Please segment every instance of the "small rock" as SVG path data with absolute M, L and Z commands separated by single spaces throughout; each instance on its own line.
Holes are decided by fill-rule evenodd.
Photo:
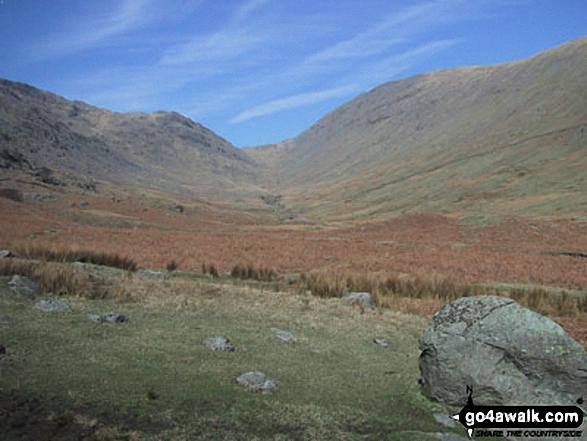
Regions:
M 79 207 L 80 207 L 84 208 L 89 206 L 89 202 L 88 202 L 84 200 L 78 203 Z
M 449 428 L 454 428 L 456 427 L 456 423 L 454 419 L 453 420 L 450 416 L 440 413 L 435 413 L 434 416 L 435 420 L 439 423 Z
M 204 340 L 203 344 L 207 347 L 213 351 L 220 351 L 233 352 L 235 349 L 234 345 L 230 341 L 224 337 L 220 336 L 215 336 L 217 337 L 212 337 Z
M 260 372 L 250 372 L 240 375 L 235 381 L 240 385 L 250 390 L 257 391 L 269 391 L 273 390 L 277 388 L 277 383 L 267 377 L 264 373 Z
M 26 277 L 16 275 L 10 280 L 9 285 L 10 289 L 14 292 L 28 298 L 32 300 L 36 299 L 38 297 L 40 289 L 38 284 Z
M 367 309 L 374 309 L 374 305 L 373 300 L 371 294 L 364 292 L 354 292 L 347 295 L 346 298 L 349 301 L 354 304 L 358 304 L 362 306 Z
M 62 312 L 66 311 L 70 309 L 70 305 L 64 302 L 44 299 L 35 304 L 35 308 L 47 312 Z
M 393 349 L 393 347 L 391 343 L 390 343 L 386 340 L 378 338 L 376 338 L 372 341 L 385 349 Z
M 102 315 L 102 320 L 106 322 L 113 323 L 124 323 L 129 321 L 128 317 L 122 314 L 113 312 L 109 312 Z
M 283 274 L 278 276 L 278 280 L 283 282 L 289 285 L 293 285 L 302 281 L 302 279 L 301 274 L 295 273 L 286 273 L 288 274 Z
M 275 333 L 275 336 L 283 341 L 288 342 L 296 342 L 297 340 L 293 334 L 289 332 L 280 330 L 276 328 L 271 328 L 271 331 Z
M 13 253 L 9 250 L 3 249 L 5 250 L 0 250 L 0 258 L 8 258 L 15 257 Z
M 102 317 L 96 314 L 91 314 L 87 316 L 88 320 L 94 323 L 99 324 L 103 322 L 103 321 Z
M 3 315 L 1 316 L 0 317 L 0 325 L 5 325 L 9 324 L 10 320 L 11 320 L 10 317 Z
M 139 270 L 137 273 L 140 277 L 152 279 L 169 279 L 169 275 L 167 272 L 154 270 L 145 269 L 143 270 Z

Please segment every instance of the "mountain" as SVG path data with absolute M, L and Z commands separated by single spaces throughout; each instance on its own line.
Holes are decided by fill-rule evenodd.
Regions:
M 243 152 L 201 125 L 174 112 L 136 113 L 117 113 L 94 107 L 79 101 L 74 102 L 24 84 L 0 80 L 0 166 L 25 166 L 32 169 L 46 167 L 52 170 L 73 172 L 79 175 L 136 187 L 148 187 L 196 196 L 234 199 L 245 197 L 258 197 L 262 192 L 256 182 L 259 171 L 262 167 Z
M 284 146 L 265 147 L 251 155 L 258 163 L 264 161 L 275 169 L 274 191 L 284 195 L 283 202 L 298 211 L 324 218 L 387 217 L 406 211 L 439 211 L 465 213 L 518 213 L 537 216 L 584 215 L 587 209 L 587 38 L 582 38 L 522 61 L 490 66 L 456 68 L 419 75 L 385 84 L 341 106 Z
M 382 85 L 339 107 L 295 138 L 278 144 L 240 150 L 198 123 L 173 112 L 137 113 L 117 113 L 72 101 L 21 83 L 0 80 L 0 169 L 28 170 L 50 181 L 53 170 L 139 188 L 148 188 L 219 201 L 254 215 L 260 212 L 290 219 L 300 216 L 316 220 L 372 219 L 392 217 L 405 212 L 444 212 L 466 217 L 520 214 L 538 217 L 585 217 L 587 202 L 587 38 L 582 38 L 524 60 L 497 65 L 456 68 L 423 74 Z

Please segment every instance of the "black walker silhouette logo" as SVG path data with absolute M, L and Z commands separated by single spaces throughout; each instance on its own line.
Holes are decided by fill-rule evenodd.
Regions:
M 581 437 L 581 430 L 574 430 L 582 426 L 584 414 L 581 408 L 573 406 L 499 406 L 475 405 L 473 399 L 473 386 L 466 385 L 467 403 L 459 413 L 452 416 L 453 419 L 461 423 L 467 430 L 470 439 L 477 428 L 485 431 L 479 434 L 484 437 L 497 436 L 512 436 L 541 437 L 558 436 Z M 583 398 L 578 398 L 577 405 L 583 405 Z M 528 429 L 550 429 L 548 430 L 526 430 Z M 491 431 L 487 429 L 500 429 Z

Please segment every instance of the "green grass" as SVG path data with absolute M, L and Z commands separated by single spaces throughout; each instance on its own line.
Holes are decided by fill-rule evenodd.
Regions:
M 158 439 L 405 439 L 410 430 L 409 439 L 431 439 L 420 432 L 448 431 L 433 420 L 433 414 L 442 408 L 423 397 L 417 384 L 419 373 L 417 340 L 425 325 L 425 320 L 388 310 L 362 315 L 354 308 L 338 299 L 310 299 L 283 293 L 263 292 L 249 286 L 241 287 L 196 280 L 127 280 L 127 290 L 134 286 L 133 301 L 129 303 L 68 297 L 73 309 L 66 313 L 42 313 L 6 289 L 7 276 L 0 279 L 0 313 L 12 318 L 8 325 L 0 325 L 0 343 L 7 347 L 9 353 L 0 362 L 0 395 L 37 398 L 51 409 L 50 415 L 66 414 L 82 425 L 91 426 L 96 438 Z M 279 383 L 279 390 L 269 395 L 246 392 L 236 385 L 235 379 L 242 372 L 260 370 Z M 130 323 L 95 325 L 87 320 L 87 314 L 118 310 L 130 317 Z M 235 353 L 212 353 L 201 344 L 204 338 L 223 334 L 236 345 Z M 293 332 L 299 340 L 294 345 L 281 342 L 270 330 L 272 326 Z M 394 350 L 384 350 L 371 342 L 374 337 L 385 338 L 394 345 Z

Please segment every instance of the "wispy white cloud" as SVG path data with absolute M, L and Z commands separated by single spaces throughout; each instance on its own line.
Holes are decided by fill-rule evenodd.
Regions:
M 38 61 L 59 57 L 75 53 L 85 49 L 102 45 L 108 42 L 111 38 L 148 25 L 154 17 L 147 12 L 152 0 L 125 0 L 118 9 L 102 18 L 84 21 L 61 33 L 49 36 L 41 43 L 32 48 L 32 57 Z
M 268 102 L 254 107 L 242 112 L 229 122 L 236 123 L 243 122 L 256 117 L 264 116 L 298 107 L 305 106 L 334 98 L 348 95 L 356 91 L 356 88 L 352 86 L 347 86 L 329 89 L 317 92 L 305 93 L 274 100 Z
M 249 0 L 241 5 L 241 6 L 237 8 L 233 16 L 233 20 L 236 22 L 241 22 L 249 17 L 253 13 L 274 0 Z
M 160 62 L 164 64 L 174 64 L 178 65 L 182 64 L 206 61 L 220 61 L 225 62 L 239 57 L 248 53 L 263 43 L 264 39 L 256 33 L 245 29 L 231 29 L 217 32 L 211 35 L 201 36 L 197 36 L 193 38 L 188 42 L 176 45 L 167 50 Z

